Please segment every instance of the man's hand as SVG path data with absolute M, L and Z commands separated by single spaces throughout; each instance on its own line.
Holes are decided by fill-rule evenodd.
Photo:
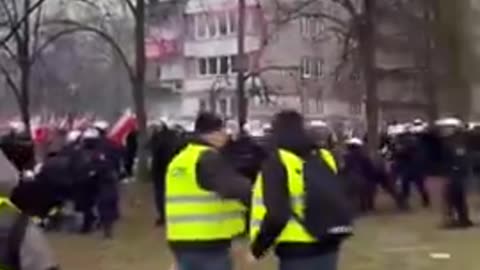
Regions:
M 258 259 L 254 256 L 253 255 L 251 252 L 247 252 L 246 255 L 245 260 L 247 263 L 248 264 L 254 264 L 258 262 Z
M 170 267 L 169 270 L 178 270 L 178 268 L 176 262 L 173 262 Z

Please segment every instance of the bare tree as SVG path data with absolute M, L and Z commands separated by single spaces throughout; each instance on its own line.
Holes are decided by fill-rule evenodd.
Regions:
M 446 84 L 446 94 L 450 111 L 455 113 L 460 117 L 466 120 L 469 116 L 471 111 L 471 84 L 476 82 L 478 76 L 475 74 L 479 64 L 477 51 L 475 47 L 478 37 L 475 30 L 470 30 L 478 24 L 478 11 L 469 6 L 476 2 L 462 1 L 449 1 L 441 0 L 433 2 L 433 9 L 435 12 L 435 20 L 433 24 L 436 35 L 437 44 L 446 61 L 443 74 L 446 79 L 442 81 Z
M 0 50 L 6 55 L 6 60 L 0 67 L 0 71 L 6 79 L 9 88 L 13 93 L 19 107 L 22 121 L 25 125 L 27 133 L 30 137 L 31 132 L 30 117 L 30 86 L 31 70 L 35 56 L 41 52 L 38 49 L 42 16 L 42 5 L 44 1 L 39 0 L 33 3 L 29 0 L 18 1 L 14 0 L 10 1 L 6 0 L 0 2 L 0 10 L 5 19 L 9 34 L 2 39 Z
M 314 0 L 291 1 L 273 0 L 278 13 L 277 21 L 281 21 L 290 20 L 304 16 L 308 16 L 321 18 L 329 22 L 328 30 L 336 33 L 343 45 L 339 70 L 354 56 L 358 56 L 358 64 L 361 70 L 366 93 L 366 111 L 368 130 L 368 139 L 369 149 L 374 152 L 378 144 L 379 139 L 378 134 L 379 103 L 377 89 L 377 79 L 375 67 L 375 25 L 374 18 L 377 0 L 330 0 L 326 1 Z M 336 16 L 326 11 L 325 6 L 331 6 L 334 8 L 339 9 L 342 16 Z M 353 53 L 358 50 L 358 54 Z

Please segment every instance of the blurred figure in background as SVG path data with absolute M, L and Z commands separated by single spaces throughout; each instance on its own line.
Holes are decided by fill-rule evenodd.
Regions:
M 363 212 L 373 211 L 374 207 L 375 183 L 375 178 L 374 166 L 372 162 L 365 151 L 363 141 L 357 138 L 351 138 L 345 142 L 346 150 L 343 160 L 344 160 L 344 165 L 342 169 L 342 173 L 349 182 L 349 190 L 350 198 L 352 199 L 354 207 Z
M 113 238 L 114 223 L 119 219 L 119 181 L 120 183 L 119 173 L 121 156 L 112 151 L 108 142 L 96 129 L 91 129 L 86 131 L 83 143 L 83 148 L 87 156 L 90 163 L 88 166 L 90 168 L 88 181 L 91 183 L 91 191 L 93 194 L 94 202 L 98 211 L 100 224 L 103 230 L 105 238 Z
M 466 193 L 466 187 L 470 169 L 471 163 L 469 159 L 464 136 L 463 124 L 460 120 L 452 118 L 440 120 L 436 123 L 443 140 L 443 150 L 442 173 L 446 179 L 446 183 L 444 187 L 444 197 L 445 203 L 444 224 L 445 228 L 467 228 L 472 226 L 473 224 L 470 218 Z
M 125 168 L 126 176 L 129 178 L 133 178 L 133 170 L 134 168 L 137 151 L 138 146 L 137 139 L 137 130 L 135 129 L 127 135 L 126 139 L 126 143 L 125 164 Z
M 407 131 L 405 133 L 401 134 L 396 137 L 395 145 L 392 156 L 393 162 L 394 174 L 399 178 L 401 185 L 402 204 L 407 208 L 409 207 L 409 200 L 411 192 L 411 186 L 413 183 L 421 197 L 423 207 L 430 207 L 430 197 L 427 189 L 425 185 L 426 171 L 427 162 L 423 151 L 416 137 Z
M 155 224 L 158 226 L 164 225 L 165 221 L 165 178 L 168 165 L 174 156 L 180 152 L 185 147 L 188 142 L 184 141 L 182 133 L 173 129 L 170 129 L 166 124 L 162 123 L 158 128 L 154 130 L 150 142 L 150 148 L 152 152 L 152 163 L 151 167 L 152 173 L 152 180 L 155 204 L 158 216 Z

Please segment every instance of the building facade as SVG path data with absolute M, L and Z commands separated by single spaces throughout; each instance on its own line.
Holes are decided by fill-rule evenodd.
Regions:
M 361 116 L 363 111 L 361 105 L 352 106 L 351 103 L 339 97 L 334 89 L 336 87 L 333 72 L 339 56 L 337 39 L 326 31 L 328 23 L 312 16 L 304 16 L 276 27 L 274 20 L 274 10 L 270 5 L 273 1 L 247 0 L 245 24 L 245 52 L 247 56 L 248 68 L 246 83 L 246 91 L 249 98 L 249 118 L 259 118 L 268 117 L 278 110 L 288 108 L 296 109 L 312 117 L 322 117 L 326 115 Z M 161 23 L 163 36 L 176 31 L 175 40 L 183 52 L 172 59 L 159 61 L 149 67 L 149 73 L 158 73 L 155 79 L 162 82 L 171 80 L 168 76 L 159 70 L 170 69 L 178 82 L 178 90 L 181 94 L 181 104 L 175 103 L 175 115 L 191 119 L 201 110 L 214 110 L 228 118 L 235 117 L 237 109 L 236 94 L 237 76 L 236 72 L 238 48 L 238 7 L 236 1 L 226 0 L 189 0 L 182 8 L 183 12 L 173 13 L 172 23 Z
M 182 111 L 184 116 L 193 116 L 199 111 L 208 109 L 216 111 L 226 117 L 233 117 L 236 112 L 236 95 L 235 91 L 237 83 L 236 74 L 238 47 L 238 16 L 236 1 L 222 0 L 190 0 L 186 6 L 184 17 L 186 22 L 184 43 L 185 75 Z M 245 51 L 249 58 L 260 49 L 261 36 L 258 27 L 259 10 L 254 0 L 247 0 L 245 31 Z
M 185 59 L 183 53 L 185 33 L 185 20 L 183 14 L 185 6 L 174 1 L 150 1 L 147 7 L 148 20 L 147 18 L 146 45 L 147 73 L 146 74 L 146 102 L 149 114 L 151 118 L 156 118 L 160 116 L 171 117 L 182 114 L 182 96 L 184 88 L 185 72 Z

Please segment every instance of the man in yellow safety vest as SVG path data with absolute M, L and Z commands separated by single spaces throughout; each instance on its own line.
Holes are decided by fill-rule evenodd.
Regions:
M 223 121 L 215 115 L 210 113 L 201 113 L 197 118 L 195 124 L 196 137 L 178 154 L 173 158 L 168 166 L 166 176 L 166 228 L 167 240 L 176 258 L 178 270 L 198 270 L 202 269 L 217 270 L 232 270 L 229 251 L 232 240 L 237 236 L 243 233 L 245 229 L 245 205 L 248 204 L 251 191 L 249 181 L 235 172 L 233 168 L 225 161 L 218 150 L 227 143 L 228 137 L 224 129 Z
M 306 185 L 304 179 L 304 159 L 313 156 L 323 160 L 328 169 L 337 174 L 337 166 L 333 155 L 325 149 L 319 149 L 308 135 L 301 115 L 292 111 L 287 111 L 277 114 L 272 126 L 272 144 L 274 148 L 262 166 L 260 174 L 255 183 L 252 198 L 252 205 L 250 226 L 251 254 L 247 260 L 254 261 L 264 256 L 270 248 L 274 247 L 282 270 L 312 270 L 316 269 L 329 270 L 335 270 L 337 266 L 337 256 L 341 241 L 336 239 L 320 242 L 305 228 L 304 222 L 300 222 L 299 218 L 304 219 L 306 204 Z M 317 217 L 322 217 L 320 212 Z

